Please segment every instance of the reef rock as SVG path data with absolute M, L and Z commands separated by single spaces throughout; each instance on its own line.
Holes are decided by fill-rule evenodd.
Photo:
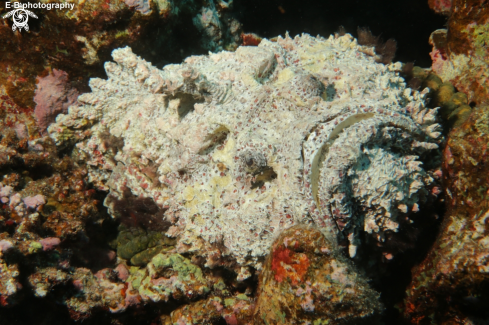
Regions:
M 421 319 L 427 319 L 424 321 L 440 324 L 454 324 L 453 319 L 461 320 L 457 323 L 473 324 L 485 322 L 488 315 L 487 311 L 489 276 L 488 260 L 489 256 L 489 201 L 488 180 L 489 164 L 487 143 L 489 142 L 489 127 L 487 123 L 489 116 L 489 107 L 484 106 L 476 109 L 465 123 L 451 131 L 444 153 L 444 174 L 446 189 L 447 212 L 436 241 L 425 260 L 413 269 L 413 280 L 407 291 L 404 313 L 412 324 L 418 324 Z
M 343 233 L 350 241 L 349 253 L 353 257 L 360 242 L 359 232 L 365 231 L 381 243 L 386 232 L 398 232 L 401 222 L 409 222 L 409 217 L 430 194 L 433 179 L 421 163 L 427 154 L 438 148 L 439 126 L 435 124 L 436 110 L 424 107 L 425 90 L 420 93 L 407 88 L 399 74 L 401 63 L 385 65 L 376 63 L 371 48 L 360 45 L 349 35 L 326 38 L 303 35 L 294 39 L 278 37 L 276 43 L 263 39 L 257 47 L 239 47 L 236 51 L 189 57 L 181 64 L 166 65 L 161 71 L 137 56 L 127 47 L 113 51 L 114 62 L 105 63 L 108 80 L 95 78 L 90 81 L 92 92 L 81 95 L 76 106 L 70 106 L 68 115 L 60 115 L 48 130 L 58 146 L 75 145 L 88 161 L 90 180 L 100 189 L 111 191 L 105 203 L 114 216 L 114 205 L 128 189 L 137 197 L 151 198 L 164 213 L 161 217 L 172 223 L 165 235 L 177 238 L 176 248 L 179 253 L 193 252 L 207 258 L 206 266 L 213 267 L 235 260 L 246 278 L 247 264 L 259 269 L 275 238 L 284 230 L 296 224 L 311 223 L 317 225 L 329 238 Z
M 41 131 L 45 131 L 47 127 L 50 123 L 55 121 L 57 114 L 62 113 L 66 113 L 69 106 L 73 105 L 80 93 L 76 89 L 69 87 L 68 74 L 61 70 L 53 69 L 52 73 L 42 78 L 38 77 L 37 80 L 37 87 L 34 98 L 36 105 L 34 112 L 39 127 Z
M 89 1 L 53 0 L 45 0 L 34 2 L 57 9 L 41 9 L 35 12 L 41 15 L 39 19 L 29 20 L 30 33 L 12 32 L 12 24 L 4 20 L 5 24 L 0 24 L 0 48 L 9 49 L 0 51 L 0 84 L 5 86 L 8 95 L 21 107 L 36 107 L 33 98 L 36 87 L 36 79 L 46 76 L 48 67 L 65 71 L 69 74 L 69 81 L 82 92 L 89 76 L 103 76 L 102 63 L 109 59 L 110 52 L 114 49 L 123 46 L 130 45 L 139 53 L 154 60 L 173 61 L 185 57 L 185 53 L 193 53 L 208 50 L 235 49 L 240 42 L 241 25 L 233 16 L 232 1 L 212 0 L 203 2 L 193 0 L 183 1 L 161 0 L 93 0 Z M 41 118 L 48 114 L 48 120 L 57 108 L 41 107 Z M 48 91 L 38 98 L 42 103 L 53 102 Z M 53 100 L 56 106 L 62 105 L 64 101 L 63 95 Z M 1 5 L 0 16 L 4 16 L 11 10 Z M 41 128 L 48 122 L 41 120 Z M 182 43 L 182 37 L 188 39 Z
M 220 321 L 225 320 L 227 324 L 250 324 L 249 320 L 254 306 L 251 299 L 244 294 L 239 294 L 235 296 L 223 299 L 214 295 L 209 298 L 185 305 L 171 312 L 171 315 L 163 315 L 160 320 L 161 325 L 184 324 L 192 325 L 205 324 L 216 324 Z
M 254 316 L 254 324 L 297 324 L 301 323 L 318 324 L 376 324 L 375 319 L 379 317 L 382 307 L 378 300 L 379 296 L 374 290 L 370 288 L 365 278 L 358 274 L 353 266 L 345 257 L 335 251 L 333 247 L 317 229 L 300 226 L 295 226 L 283 232 L 272 246 L 272 251 L 262 272 Z
M 433 51 L 430 53 L 433 61 L 432 68 L 441 78 L 445 82 L 451 82 L 458 90 L 467 94 L 469 101 L 478 104 L 489 101 L 489 93 L 487 85 L 489 81 L 489 52 L 487 45 L 489 38 L 489 10 L 485 1 L 477 0 L 452 0 L 450 15 L 448 22 L 448 29 L 435 30 L 430 37 L 430 42 L 433 46 Z

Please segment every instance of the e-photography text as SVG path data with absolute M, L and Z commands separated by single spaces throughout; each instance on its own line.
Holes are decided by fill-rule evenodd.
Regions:
M 45 9 L 49 10 L 54 9 L 66 9 L 73 10 L 75 4 L 71 3 L 33 3 L 27 2 L 29 3 L 11 2 L 6 2 L 5 4 L 5 8 L 8 9 L 12 9 L 10 8 L 17 9 Z

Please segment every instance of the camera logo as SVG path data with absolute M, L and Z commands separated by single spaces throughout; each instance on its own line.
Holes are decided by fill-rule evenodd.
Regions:
M 20 32 L 21 31 L 23 27 L 26 31 L 29 31 L 28 20 L 29 16 L 30 16 L 37 19 L 38 17 L 32 12 L 28 10 L 24 9 L 16 9 L 9 12 L 3 16 L 3 18 L 7 18 L 12 17 L 13 24 L 11 29 L 15 32 L 18 28 Z

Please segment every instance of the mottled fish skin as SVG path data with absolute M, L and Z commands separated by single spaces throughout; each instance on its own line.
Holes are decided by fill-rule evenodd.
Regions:
M 59 146 L 75 140 L 78 150 L 86 154 L 91 182 L 100 189 L 110 191 L 110 196 L 120 198 L 127 187 L 138 197 L 150 197 L 161 207 L 167 209 L 165 216 L 172 224 L 165 235 L 178 238 L 176 248 L 179 253 L 194 252 L 206 257 L 208 267 L 221 265 L 224 258 L 231 258 L 242 266 L 262 267 L 263 258 L 279 233 L 295 224 L 316 224 L 330 240 L 341 232 L 350 240 L 349 255 L 354 256 L 360 243 L 357 234 L 363 230 L 381 242 L 385 231 L 398 231 L 398 218 L 408 216 L 427 196 L 434 180 L 418 158 L 437 149 L 440 138 L 439 126 L 435 123 L 436 109 L 425 109 L 427 90 L 420 92 L 410 90 L 399 75 L 401 63 L 385 65 L 375 62 L 375 58 L 349 34 L 326 38 L 303 36 L 279 38 L 274 42 L 263 39 L 259 46 L 239 47 L 236 51 L 189 57 L 181 64 L 170 64 L 160 70 L 137 56 L 128 47 L 112 51 L 114 60 L 105 64 L 108 80 L 90 79 L 91 93 L 80 95 L 78 105 L 70 107 L 68 114 L 58 116 L 57 122 L 49 127 L 49 133 Z M 108 132 L 125 143 L 119 150 L 113 150 L 101 135 Z M 105 201 L 109 211 L 113 212 L 110 202 Z

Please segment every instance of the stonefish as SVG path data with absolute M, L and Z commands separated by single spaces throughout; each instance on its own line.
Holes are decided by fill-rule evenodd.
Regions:
M 440 136 L 439 125 L 435 123 L 436 109 L 424 108 L 427 90 L 420 93 L 409 89 L 399 74 L 401 63 L 385 65 L 377 63 L 372 48 L 359 45 L 349 34 L 315 38 L 304 34 L 293 39 L 288 36 L 262 41 L 259 46 L 240 47 L 235 51 L 188 57 L 183 64 L 170 64 L 160 70 L 134 54 L 128 47 L 112 51 L 114 61 L 105 64 L 108 80 L 90 79 L 91 93 L 82 94 L 66 115 L 59 115 L 56 122 L 49 127 L 50 136 L 60 145 L 74 143 L 88 162 L 90 179 L 98 188 L 110 191 L 105 204 L 114 215 L 113 203 L 129 191 L 139 198 L 151 198 L 164 213 L 157 216 L 167 221 L 166 236 L 177 238 L 178 252 L 193 252 L 205 258 L 207 267 L 222 265 L 224 260 L 233 260 L 243 271 L 248 265 L 259 269 L 274 239 L 279 233 L 295 224 L 308 223 L 316 225 L 331 239 L 340 236 L 349 239 L 349 254 L 353 257 L 360 242 L 360 233 L 365 232 L 374 240 L 382 241 L 386 233 L 398 231 L 401 218 L 407 219 L 429 195 L 434 182 L 432 172 L 424 169 L 421 159 L 437 148 Z

